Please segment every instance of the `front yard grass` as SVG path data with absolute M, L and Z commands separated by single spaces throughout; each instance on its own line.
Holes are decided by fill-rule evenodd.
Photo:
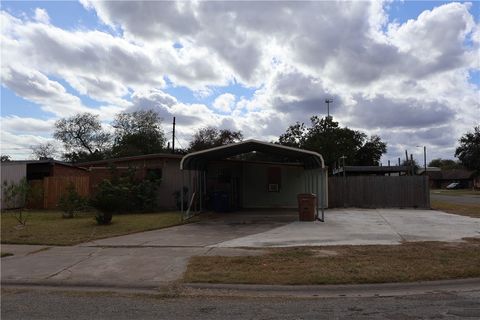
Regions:
M 107 225 L 97 225 L 94 217 L 94 213 L 83 213 L 71 219 L 64 219 L 61 212 L 49 211 L 27 211 L 28 218 L 25 227 L 21 228 L 18 225 L 13 212 L 1 213 L 1 243 L 10 244 L 31 244 L 54 245 L 72 245 L 97 239 L 134 233 L 144 231 L 158 229 L 171 226 L 181 224 L 182 222 L 180 213 L 172 212 L 128 214 L 114 215 L 111 224 Z
M 431 200 L 431 208 L 437 210 L 460 215 L 473 217 L 476 218 L 480 218 L 480 204 L 465 204 L 453 203 L 444 201 L 436 200 Z
M 300 285 L 325 284 L 346 284 L 400 282 L 478 277 L 480 276 L 480 239 L 470 239 L 464 243 L 423 242 L 405 243 L 401 245 L 341 246 L 271 249 L 269 253 L 261 256 L 224 257 L 218 256 L 200 256 L 192 258 L 184 275 L 184 282 L 211 283 Z M 328 252 L 335 251 L 337 255 L 328 255 L 322 254 L 322 249 Z

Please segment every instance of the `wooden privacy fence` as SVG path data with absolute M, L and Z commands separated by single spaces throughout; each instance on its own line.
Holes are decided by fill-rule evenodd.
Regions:
M 58 203 L 62 195 L 66 192 L 69 185 L 73 184 L 78 194 L 82 196 L 89 196 L 89 176 L 70 176 L 68 177 L 47 177 L 43 179 L 43 209 L 53 209 L 57 208 Z
M 329 177 L 328 184 L 328 191 L 329 207 L 345 207 L 378 208 L 402 208 L 406 207 L 421 208 L 430 208 L 430 197 L 428 180 L 428 176 L 349 176 L 345 177 Z

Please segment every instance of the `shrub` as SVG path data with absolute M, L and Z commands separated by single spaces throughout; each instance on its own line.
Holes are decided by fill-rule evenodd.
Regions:
M 102 225 L 106 225 L 111 223 L 112 217 L 112 213 L 110 212 L 97 212 L 95 216 L 95 221 L 96 219 L 97 224 Z
M 91 205 L 102 212 L 116 213 L 137 212 L 144 212 L 156 210 L 158 206 L 157 202 L 158 188 L 160 180 L 153 176 L 148 176 L 144 179 L 136 179 L 134 170 L 130 169 L 127 174 L 121 177 L 114 175 L 112 179 L 102 181 L 99 185 L 96 194 L 91 201 Z
M 66 193 L 62 194 L 58 205 L 63 212 L 63 218 L 73 218 L 77 212 L 85 210 L 87 203 L 87 198 L 83 197 L 78 194 L 73 183 L 70 183 L 67 189 Z

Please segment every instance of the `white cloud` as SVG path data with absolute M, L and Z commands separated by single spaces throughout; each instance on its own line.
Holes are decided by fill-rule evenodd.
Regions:
M 46 10 L 41 8 L 36 8 L 35 11 L 34 19 L 38 22 L 48 24 L 50 23 L 50 18 Z
M 223 113 L 230 113 L 234 107 L 236 99 L 236 98 L 233 94 L 229 93 L 226 93 L 219 95 L 214 101 L 212 105 L 215 109 Z

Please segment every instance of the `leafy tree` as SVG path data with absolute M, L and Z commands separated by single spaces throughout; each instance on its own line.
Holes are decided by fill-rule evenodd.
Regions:
M 475 126 L 473 132 L 468 132 L 461 137 L 459 141 L 460 142 L 460 146 L 456 148 L 455 155 L 466 168 L 473 170 L 480 171 L 480 126 Z
M 161 152 L 165 150 L 165 146 L 166 138 L 163 130 L 161 126 L 161 119 L 158 113 L 152 110 L 146 111 L 137 111 L 129 113 L 119 113 L 112 124 L 115 129 L 115 136 L 112 151 L 113 155 L 117 157 L 148 154 Z
M 44 159 L 53 159 L 55 156 L 57 152 L 55 147 L 51 142 L 47 142 L 47 143 L 40 144 L 29 147 L 32 149 L 32 153 L 35 159 L 41 160 Z
M 69 151 L 62 156 L 68 161 L 77 162 L 95 160 L 104 158 L 110 142 L 110 135 L 103 130 L 101 123 L 97 115 L 86 113 L 80 113 L 68 118 L 64 118 L 57 121 L 55 124 L 54 138 L 60 141 L 64 144 L 65 149 Z
M 0 157 L 0 161 L 3 162 L 7 162 L 11 161 L 11 157 L 8 155 L 1 155 Z
M 279 144 L 315 151 L 321 154 L 324 158 L 326 165 L 333 167 L 334 163 L 342 156 L 346 156 L 345 163 L 352 165 L 377 165 L 383 153 L 386 153 L 386 144 L 377 136 L 373 136 L 368 139 L 366 134 L 346 127 L 343 128 L 339 126 L 338 122 L 333 121 L 333 117 L 320 118 L 314 115 L 311 119 L 311 125 L 309 128 L 302 123 L 297 123 L 289 127 L 284 134 L 279 137 Z
M 450 159 L 444 159 L 438 158 L 430 161 L 428 165 L 430 167 L 438 167 L 442 169 L 459 169 L 464 168 L 460 163 L 454 160 Z
M 386 153 L 387 149 L 386 143 L 382 142 L 380 137 L 376 135 L 370 136 L 370 139 L 357 151 L 356 158 L 356 165 L 362 165 L 369 166 L 378 165 L 383 154 Z
M 239 131 L 233 131 L 226 129 L 219 130 L 219 129 L 212 127 L 208 127 L 198 130 L 193 136 L 193 138 L 189 145 L 189 152 L 198 151 L 228 144 L 243 141 L 243 134 Z

